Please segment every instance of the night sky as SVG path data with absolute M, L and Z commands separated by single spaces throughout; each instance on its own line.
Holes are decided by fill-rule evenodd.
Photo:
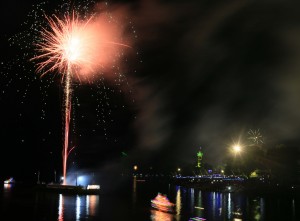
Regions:
M 135 164 L 160 168 L 174 168 L 194 163 L 199 146 L 204 152 L 204 161 L 214 165 L 221 163 L 228 147 L 238 140 L 245 142 L 248 130 L 259 130 L 263 136 L 265 149 L 282 143 L 292 147 L 299 146 L 300 122 L 300 73 L 300 16 L 299 12 L 300 3 L 280 1 L 232 1 L 228 2 L 195 0 L 183 1 L 151 0 L 127 1 L 109 1 L 109 8 L 126 12 L 126 18 L 123 22 L 132 28 L 128 35 L 132 36 L 130 52 L 120 66 L 125 76 L 105 78 L 98 84 L 74 84 L 74 108 L 71 141 L 76 147 L 69 159 L 71 169 L 89 169 L 95 172 L 119 166 L 126 160 L 126 166 Z M 62 90 L 59 76 L 53 75 L 41 79 L 33 70 L 31 62 L 23 60 L 24 50 L 11 44 L 9 39 L 26 28 L 25 22 L 30 11 L 39 1 L 27 1 L 15 0 L 0 2 L 2 28 L 0 33 L 1 61 L 0 103 L 1 107 L 1 177 L 13 176 L 40 171 L 47 173 L 53 169 L 60 170 L 63 127 L 62 122 Z M 47 4 L 47 10 L 52 11 L 62 2 L 57 0 Z

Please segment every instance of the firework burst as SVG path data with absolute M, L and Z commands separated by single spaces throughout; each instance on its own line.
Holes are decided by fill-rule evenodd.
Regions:
M 79 21 L 78 17 L 73 11 L 72 17 L 64 16 L 64 20 L 59 19 L 57 16 L 50 18 L 46 16 L 48 22 L 51 30 L 50 31 L 45 28 L 42 29 L 41 36 L 42 40 L 36 44 L 37 51 L 39 55 L 35 56 L 32 60 L 43 60 L 38 63 L 37 72 L 44 72 L 43 75 L 49 72 L 57 70 L 61 73 L 65 74 L 72 69 L 91 62 L 90 57 L 88 51 L 92 48 L 89 42 L 89 35 L 84 34 L 86 26 L 92 17 L 85 23 Z
M 250 129 L 248 132 L 248 139 L 251 143 L 251 145 L 255 145 L 259 146 L 263 144 L 264 143 L 263 140 L 263 136 L 261 134 L 259 129 L 255 130 Z
M 93 20 L 94 16 L 84 20 L 80 20 L 78 14 L 73 10 L 71 15 L 65 14 L 62 20 L 56 16 L 50 17 L 45 16 L 50 27 L 41 29 L 41 38 L 35 43 L 37 54 L 30 60 L 37 61 L 37 72 L 42 72 L 42 76 L 50 72 L 56 71 L 62 75 L 62 80 L 64 87 L 64 141 L 62 154 L 63 160 L 63 170 L 64 184 L 66 184 L 67 159 L 70 153 L 75 147 L 69 148 L 69 135 L 71 115 L 72 79 L 76 76 L 80 81 L 84 75 L 84 79 L 90 79 L 90 73 L 94 73 L 100 66 L 104 70 L 112 61 L 116 62 L 119 46 L 128 47 L 127 45 L 117 42 L 110 39 L 118 39 L 121 35 L 120 30 L 111 24 L 105 24 L 101 16 Z
M 85 166 L 84 158 L 80 159 L 80 154 L 98 150 L 98 148 L 107 146 L 119 148 L 123 138 L 113 128 L 127 125 L 123 124 L 124 114 L 128 120 L 127 124 L 135 119 L 134 106 L 135 102 L 133 89 L 127 74 L 134 71 L 142 63 L 139 52 L 129 49 L 126 45 L 132 45 L 138 35 L 133 22 L 130 20 L 129 9 L 126 5 L 116 5 L 105 2 L 99 4 L 93 0 L 84 0 L 78 1 L 62 0 L 58 5 L 48 1 L 33 5 L 22 23 L 18 25 L 19 29 L 8 35 L 8 56 L 1 60 L 1 86 L 0 101 L 3 107 L 9 106 L 15 110 L 8 113 L 17 121 L 8 124 L 14 129 L 18 127 L 28 128 L 28 124 L 33 124 L 33 119 L 38 126 L 36 134 L 26 130 L 17 132 L 20 138 L 13 140 L 24 149 L 37 144 L 44 151 L 48 151 L 55 156 L 51 165 L 46 164 L 43 158 L 37 157 L 35 164 L 37 170 L 47 167 L 57 171 L 59 155 L 62 147 L 67 146 L 69 154 L 72 150 L 68 164 L 74 166 L 80 163 Z M 58 115 L 54 114 L 61 102 L 57 102 L 57 82 L 63 94 L 62 99 L 62 133 L 58 133 Z M 71 40 L 69 46 L 77 47 L 60 47 L 63 37 L 67 41 L 67 36 L 79 36 L 80 40 Z M 17 96 L 14 100 L 7 99 L 11 92 Z M 122 125 L 117 123 L 122 116 Z M 127 62 L 126 69 L 121 66 Z M 76 145 L 75 151 L 71 149 Z M 71 53 L 74 57 L 68 57 Z M 99 143 L 99 139 L 104 142 Z M 78 154 L 73 153 L 78 150 Z M 31 115 L 26 114 L 30 111 Z
M 130 47 L 127 45 L 113 41 L 113 39 L 120 39 L 122 34 L 122 30 L 112 24 L 108 24 L 103 17 L 92 15 L 88 19 L 82 20 L 79 19 L 79 15 L 74 11 L 69 15 L 64 15 L 62 20 L 56 16 L 50 17 L 45 16 L 49 25 L 48 29 L 42 27 L 41 38 L 35 43 L 37 54 L 30 60 L 37 61 L 37 72 L 42 73 L 42 76 L 48 73 L 57 71 L 64 76 L 68 72 L 72 73 L 72 78 L 76 75 L 78 79 L 82 80 L 82 77 L 87 78 L 93 73 L 100 68 L 105 69 L 118 59 L 118 57 L 120 46 L 125 47 Z

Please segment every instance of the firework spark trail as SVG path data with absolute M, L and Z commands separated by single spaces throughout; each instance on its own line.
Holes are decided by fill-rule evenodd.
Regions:
M 69 131 L 70 127 L 71 109 L 71 100 L 70 81 L 70 71 L 68 70 L 66 75 L 65 86 L 65 124 L 64 139 L 64 143 L 62 155 L 63 161 L 63 175 L 64 179 L 63 183 L 66 184 L 66 176 L 67 160 L 68 156 L 72 149 L 69 152 Z
M 93 16 L 85 21 L 80 21 L 79 18 L 73 10 L 72 16 L 65 15 L 63 21 L 56 16 L 52 18 L 46 17 L 49 24 L 50 30 L 43 28 L 41 32 L 41 40 L 36 44 L 38 55 L 32 58 L 31 60 L 38 60 L 36 72 L 43 72 L 42 76 L 50 72 L 59 71 L 62 75 L 62 81 L 64 84 L 64 141 L 62 154 L 63 160 L 63 175 L 64 179 L 63 184 L 66 185 L 67 163 L 67 157 L 74 148 L 69 148 L 69 135 L 71 115 L 72 79 L 76 76 L 80 81 L 82 76 L 89 78 L 89 73 L 93 71 L 99 67 L 99 63 L 102 68 L 109 64 L 113 54 L 117 54 L 118 50 L 114 46 L 124 46 L 129 47 L 125 44 L 119 43 L 110 40 L 111 38 L 115 39 L 119 37 L 120 33 L 114 31 L 110 32 L 111 28 L 107 29 L 102 22 L 100 26 L 106 30 L 99 31 L 99 25 L 91 23 Z M 117 34 L 117 36 L 112 35 Z

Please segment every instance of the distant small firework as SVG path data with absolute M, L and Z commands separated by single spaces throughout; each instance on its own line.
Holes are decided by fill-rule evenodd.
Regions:
M 259 129 L 255 130 L 250 129 L 248 132 L 248 140 L 250 140 L 251 144 L 252 145 L 258 145 L 258 146 L 263 144 L 264 143 L 263 138 L 263 136 L 261 134 Z

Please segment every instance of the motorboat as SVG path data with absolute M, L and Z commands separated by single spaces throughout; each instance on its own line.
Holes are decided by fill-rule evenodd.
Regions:
M 14 177 L 13 179 L 12 177 L 4 181 L 4 184 L 14 184 L 15 182 Z
M 151 200 L 151 206 L 156 209 L 160 211 L 171 213 L 174 213 L 175 211 L 175 204 L 169 201 L 169 200 L 166 195 L 164 195 L 160 193 L 159 192 L 155 198 Z

